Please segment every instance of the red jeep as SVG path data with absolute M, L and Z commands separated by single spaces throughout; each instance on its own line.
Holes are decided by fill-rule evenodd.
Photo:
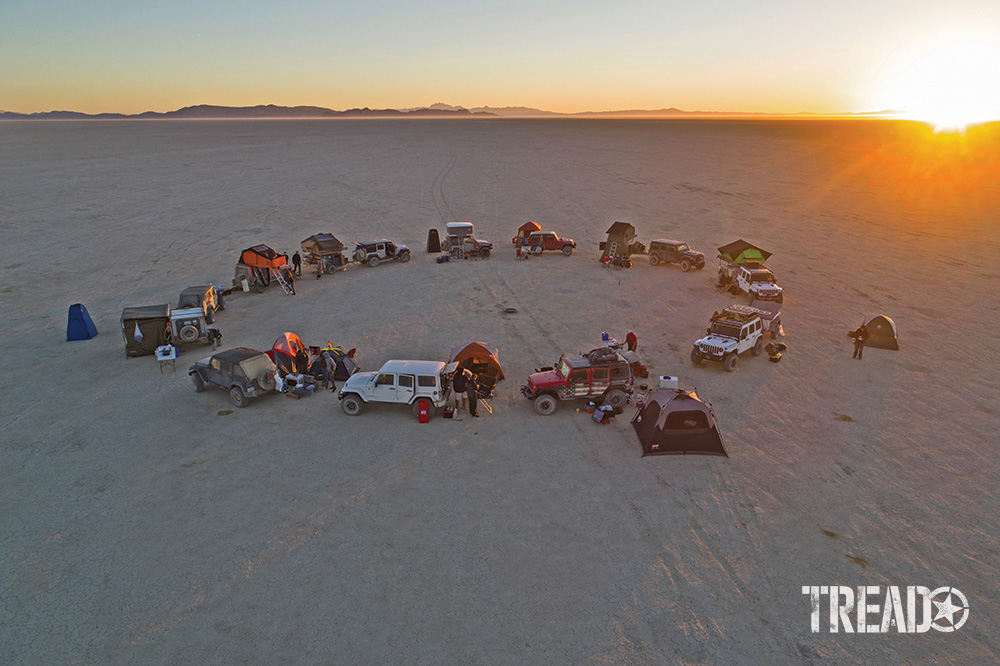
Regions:
M 534 403 L 534 410 L 541 415 L 551 415 L 556 409 L 558 400 L 586 398 L 605 400 L 613 407 L 624 407 L 633 386 L 633 371 L 629 363 L 619 354 L 610 350 L 602 349 L 589 353 L 585 356 L 570 356 L 563 354 L 554 368 L 543 368 L 528 377 L 527 384 L 520 387 L 523 395 Z
M 534 254 L 539 254 L 543 251 L 560 251 L 566 256 L 570 256 L 576 246 L 575 240 L 567 238 L 562 238 L 553 232 L 540 231 L 531 233 L 524 241 L 524 245 Z

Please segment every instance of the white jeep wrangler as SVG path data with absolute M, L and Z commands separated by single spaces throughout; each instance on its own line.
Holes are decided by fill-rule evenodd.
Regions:
M 379 265 L 380 261 L 390 259 L 396 259 L 404 263 L 410 261 L 411 253 L 407 246 L 383 239 L 380 240 L 355 244 L 354 261 L 361 263 L 367 263 L 371 268 Z
M 338 393 L 343 411 L 352 416 L 360 414 L 365 403 L 394 403 L 411 405 L 415 416 L 419 416 L 420 402 L 426 401 L 429 415 L 433 416 L 437 408 L 442 408 L 447 404 L 451 378 L 457 366 L 457 361 L 446 365 L 442 362 L 410 360 L 389 360 L 376 372 L 360 372 L 351 376 Z
M 755 300 L 771 301 L 779 303 L 783 302 L 783 290 L 775 281 L 774 274 L 767 268 L 761 265 L 757 266 L 744 266 L 739 267 L 736 277 L 737 288 L 748 294 L 748 302 L 752 305 Z
M 765 327 L 760 314 L 753 308 L 735 305 L 713 315 L 707 336 L 695 341 L 691 354 L 691 360 L 697 366 L 704 360 L 721 362 L 727 371 L 733 372 L 738 364 L 739 354 L 749 351 L 752 355 L 757 356 L 762 352 L 764 347 L 763 334 Z

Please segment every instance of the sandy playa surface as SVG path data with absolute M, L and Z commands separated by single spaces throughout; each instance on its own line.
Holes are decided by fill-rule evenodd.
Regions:
M 88 122 L 0 124 L 1 382 L 0 542 L 0 662 L 11 664 L 316 663 L 935 663 L 992 663 L 1000 659 L 997 436 L 1000 392 L 998 142 L 970 136 L 965 143 L 915 140 L 914 131 L 885 123 L 490 121 Z M 348 418 L 330 392 L 297 402 L 274 394 L 235 410 L 222 390 L 194 394 L 185 368 L 208 351 L 189 345 L 173 372 L 160 373 L 154 357 L 125 359 L 118 320 L 123 307 L 169 302 L 189 284 L 229 282 L 240 249 L 261 242 L 292 252 L 302 238 L 324 230 L 350 241 L 384 237 L 413 246 L 415 259 L 298 283 L 298 296 L 235 294 L 218 320 L 225 345 L 266 349 L 282 331 L 356 348 L 364 370 L 393 358 L 443 359 L 452 345 L 476 339 L 497 345 L 507 374 L 490 416 L 418 425 L 406 408 L 380 405 Z M 654 375 L 673 374 L 714 404 L 730 457 L 641 457 L 628 417 L 599 427 L 567 402 L 551 417 L 536 416 L 516 388 L 535 367 L 598 344 L 602 330 L 621 336 L 632 327 Z M 687 354 L 713 311 L 733 301 L 715 290 L 715 247 L 741 237 L 775 252 L 771 264 L 785 289 L 786 356 L 779 365 L 746 356 L 736 373 L 691 365 Z M 805 585 L 956 585 L 970 600 L 969 620 L 958 632 L 911 635 L 812 634 Z M 596 245 L 615 219 L 634 223 L 641 241 L 676 237 L 707 253 L 710 267 L 697 273 L 639 262 L 628 272 L 601 269 Z M 469 220 L 500 249 L 490 261 L 438 265 L 423 250 L 428 228 Z M 578 254 L 516 263 L 509 242 L 518 224 L 531 219 L 579 242 Z M 869 350 L 856 362 L 845 332 L 878 311 L 896 319 L 902 351 Z M 83 301 L 101 332 L 92 341 L 65 343 L 66 308 Z

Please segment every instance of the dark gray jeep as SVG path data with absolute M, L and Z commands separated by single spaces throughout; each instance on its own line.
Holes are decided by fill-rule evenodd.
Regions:
M 671 240 L 655 240 L 650 243 L 648 252 L 650 264 L 654 266 L 663 263 L 670 263 L 679 264 L 682 271 L 688 272 L 691 268 L 703 269 L 705 265 L 705 257 L 703 253 L 691 249 L 687 243 Z
M 275 365 L 265 353 L 243 347 L 237 347 L 198 361 L 190 367 L 189 372 L 196 392 L 202 392 L 208 384 L 229 391 L 231 402 L 237 407 L 245 407 L 250 399 L 272 391 L 275 387 Z

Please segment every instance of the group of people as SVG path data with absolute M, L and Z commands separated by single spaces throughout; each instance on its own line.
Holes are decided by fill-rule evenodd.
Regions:
M 452 381 L 452 387 L 454 391 L 455 409 L 456 414 L 463 407 L 467 406 L 471 417 L 478 417 L 478 377 L 467 368 L 463 367 L 459 367 L 455 372 Z

